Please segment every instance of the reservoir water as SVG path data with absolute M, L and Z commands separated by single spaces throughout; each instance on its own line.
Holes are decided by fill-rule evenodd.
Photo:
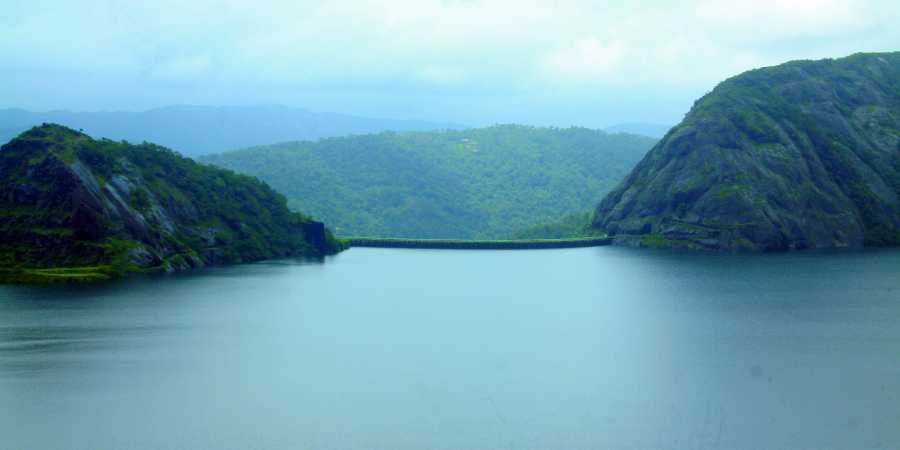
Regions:
M 92 286 L 21 287 L 0 286 L 0 449 L 617 449 L 900 449 L 900 250 L 759 255 L 682 254 L 605 247 L 566 250 L 480 251 L 353 249 L 319 262 L 289 260 L 210 269 L 182 275 L 139 278 Z

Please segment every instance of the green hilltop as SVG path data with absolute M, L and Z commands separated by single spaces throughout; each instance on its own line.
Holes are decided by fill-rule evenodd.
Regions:
M 203 161 L 259 177 L 287 196 L 290 207 L 321 217 L 339 236 L 371 236 L 417 238 L 491 239 L 507 238 L 536 225 L 558 221 L 561 217 L 590 210 L 603 194 L 614 187 L 656 141 L 647 137 L 625 134 L 612 134 L 584 128 L 546 128 L 512 125 L 499 125 L 487 128 L 433 132 L 386 133 L 325 139 L 315 142 L 294 142 L 253 148 L 206 157 Z
M 592 226 L 613 236 L 618 244 L 728 250 L 779 250 L 813 248 L 900 245 L 900 53 L 876 53 L 816 61 L 798 61 L 751 71 L 728 79 L 695 103 L 689 114 L 658 143 L 616 189 L 597 206 Z
M 220 263 L 257 261 L 266 258 L 334 253 L 340 246 L 321 223 L 288 210 L 285 198 L 255 178 L 218 168 L 202 165 L 160 146 L 146 143 L 139 145 L 96 139 L 62 126 L 47 124 L 29 130 L 0 149 L 0 281 L 39 281 L 103 279 L 131 272 L 174 271 Z

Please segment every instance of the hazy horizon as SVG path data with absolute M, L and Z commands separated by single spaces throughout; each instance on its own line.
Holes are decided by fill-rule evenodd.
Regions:
M 451 129 L 474 129 L 506 125 L 517 125 L 558 128 L 580 127 L 605 131 L 612 133 L 622 132 L 657 137 L 661 137 L 667 128 L 673 127 L 675 123 L 635 121 L 626 121 L 611 123 L 604 126 L 591 126 L 571 124 L 567 125 L 528 123 L 505 121 L 488 122 L 476 124 L 412 118 L 381 116 L 366 116 L 359 114 L 322 110 L 316 110 L 300 106 L 295 106 L 273 103 L 261 103 L 244 105 L 222 104 L 169 104 L 143 109 L 111 109 L 89 110 L 62 108 L 42 110 L 24 108 L 17 106 L 6 106 L 0 105 L 0 112 L 7 111 L 21 111 L 28 114 L 40 115 L 57 114 L 91 115 L 98 114 L 138 114 L 169 110 L 190 109 L 212 110 L 216 109 L 229 110 L 261 110 L 284 109 L 290 111 L 301 111 L 318 115 L 333 115 L 366 119 L 428 124 L 438 126 L 433 130 L 442 130 L 441 126 Z M 647 132 L 634 131 L 647 128 Z M 389 130 L 393 131 L 405 131 L 403 130 Z
M 884 1 L 804 0 L 789 2 L 740 0 L 736 2 L 692 1 L 641 1 L 626 5 L 578 0 L 556 2 L 468 1 L 260 2 L 250 7 L 238 1 L 154 2 L 120 3 L 104 0 L 89 0 L 75 4 L 54 0 L 10 0 L 0 21 L 0 84 L 0 108 L 21 108 L 33 111 L 140 111 L 172 105 L 227 106 L 277 105 L 358 116 L 454 123 L 477 127 L 496 123 L 603 128 L 623 123 L 676 124 L 698 98 L 726 78 L 747 70 L 794 60 L 844 56 L 858 52 L 896 50 L 900 34 L 894 25 L 900 17 L 900 4 Z

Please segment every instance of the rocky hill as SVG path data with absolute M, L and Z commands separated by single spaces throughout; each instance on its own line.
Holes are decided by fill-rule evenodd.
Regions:
M 879 53 L 816 61 L 797 61 L 748 72 L 725 81 L 695 103 L 689 114 L 658 143 L 616 189 L 607 195 L 594 212 L 593 227 L 607 231 L 620 244 L 729 250 L 763 250 L 900 245 L 900 53 Z
M 285 198 L 254 178 L 196 163 L 170 150 L 151 144 L 135 145 L 107 140 L 98 140 L 60 125 L 43 125 L 27 131 L 0 149 L 0 281 L 46 281 L 56 279 L 99 279 L 131 272 L 156 270 L 173 271 L 219 263 L 242 262 L 296 255 L 320 255 L 336 251 L 339 247 L 322 224 L 287 209 Z

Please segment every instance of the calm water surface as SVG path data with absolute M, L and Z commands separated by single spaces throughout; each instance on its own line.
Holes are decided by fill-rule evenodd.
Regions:
M 144 278 L 88 287 L 0 287 L 0 449 L 443 449 L 900 449 L 900 251 L 763 255 L 701 255 L 606 248 L 524 251 L 453 251 L 353 249 L 323 262 L 284 261 L 213 269 L 182 276 Z

